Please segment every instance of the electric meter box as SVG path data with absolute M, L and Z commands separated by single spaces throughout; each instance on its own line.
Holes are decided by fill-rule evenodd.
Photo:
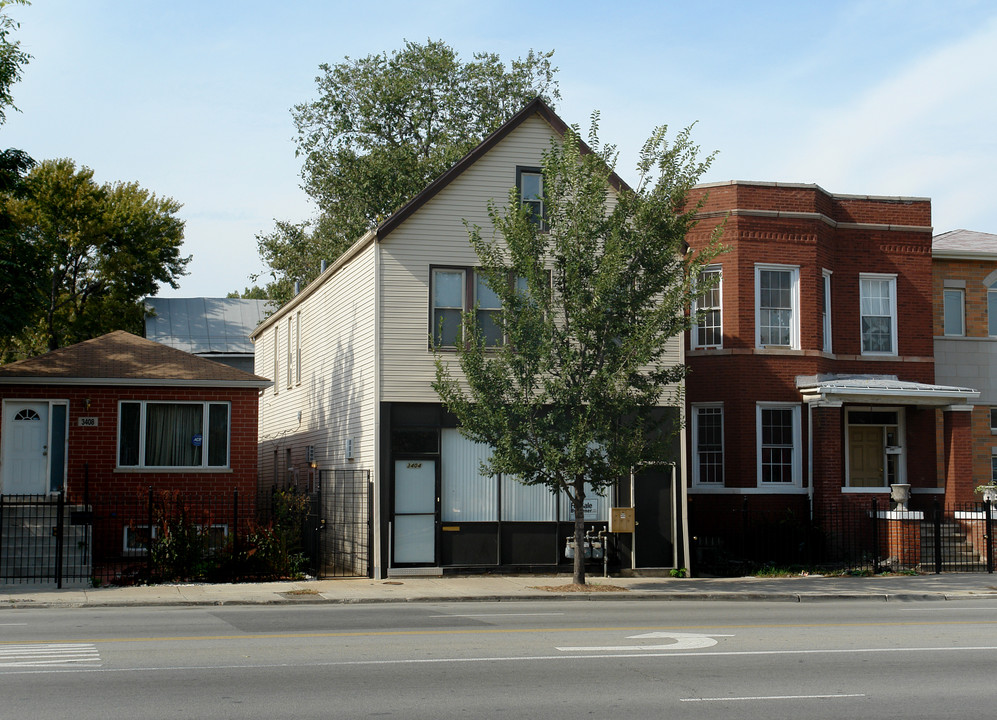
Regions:
M 615 533 L 633 533 L 635 527 L 634 512 L 634 508 L 630 507 L 624 507 L 620 508 L 612 508 L 610 514 L 609 531 Z

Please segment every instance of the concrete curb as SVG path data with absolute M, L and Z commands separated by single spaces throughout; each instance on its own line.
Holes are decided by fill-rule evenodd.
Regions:
M 684 593 L 622 592 L 568 593 L 548 593 L 507 595 L 462 595 L 446 596 L 424 595 L 381 597 L 328 597 L 320 594 L 288 598 L 277 595 L 261 596 L 257 598 L 245 597 L 195 599 L 133 598 L 69 600 L 39 600 L 30 598 L 0 599 L 0 609 L 84 608 L 159 607 L 210 607 L 233 606 L 398 604 L 407 603 L 462 603 L 560 601 L 586 602 L 597 601 L 744 602 L 787 602 L 791 603 L 857 601 L 898 602 L 936 602 L 970 600 L 997 600 L 997 593 L 807 593 L 730 592 Z

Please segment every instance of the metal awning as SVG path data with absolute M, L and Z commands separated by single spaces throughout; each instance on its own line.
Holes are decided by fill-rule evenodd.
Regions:
M 979 391 L 971 388 L 939 385 L 900 380 L 894 375 L 829 375 L 798 376 L 796 380 L 797 387 L 806 402 L 819 403 L 900 404 L 939 407 L 958 405 L 971 406 L 972 401 L 979 397 Z

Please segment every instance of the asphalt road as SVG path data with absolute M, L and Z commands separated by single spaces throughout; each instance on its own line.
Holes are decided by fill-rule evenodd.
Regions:
M 975 718 L 994 717 L 997 662 L 997 600 L 891 603 L 856 601 L 819 603 L 683 602 L 537 602 L 247 607 L 209 607 L 11 610 L 0 613 L 0 718 L 70 718 L 528 718 Z

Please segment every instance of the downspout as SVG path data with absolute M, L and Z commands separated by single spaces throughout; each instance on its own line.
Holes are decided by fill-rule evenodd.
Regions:
M 685 410 L 686 406 L 684 392 L 679 406 L 681 427 L 680 436 L 680 457 L 681 471 L 677 473 L 673 465 L 672 472 L 673 488 L 675 482 L 680 482 L 680 493 L 681 511 L 679 515 L 681 519 L 680 524 L 680 534 L 682 542 L 683 553 L 682 562 L 678 567 L 687 569 L 687 575 L 692 576 L 689 529 L 688 518 L 689 507 L 688 503 L 687 480 L 688 475 L 687 464 L 687 440 L 686 415 Z
M 381 424 L 381 360 L 382 356 L 381 299 L 380 295 L 382 285 L 380 280 L 381 262 L 381 247 L 377 237 L 372 242 L 373 260 L 374 310 L 373 371 L 373 436 L 372 471 L 373 482 L 369 489 L 373 496 L 373 516 L 370 529 L 374 561 L 372 574 L 374 579 L 382 579 L 387 576 L 387 567 L 383 567 L 381 562 L 385 555 L 382 545 L 383 536 L 381 531 L 383 519 L 382 514 L 381 491 L 386 481 L 381 464 L 382 459 Z M 391 534 L 389 530 L 387 542 L 390 554 Z

